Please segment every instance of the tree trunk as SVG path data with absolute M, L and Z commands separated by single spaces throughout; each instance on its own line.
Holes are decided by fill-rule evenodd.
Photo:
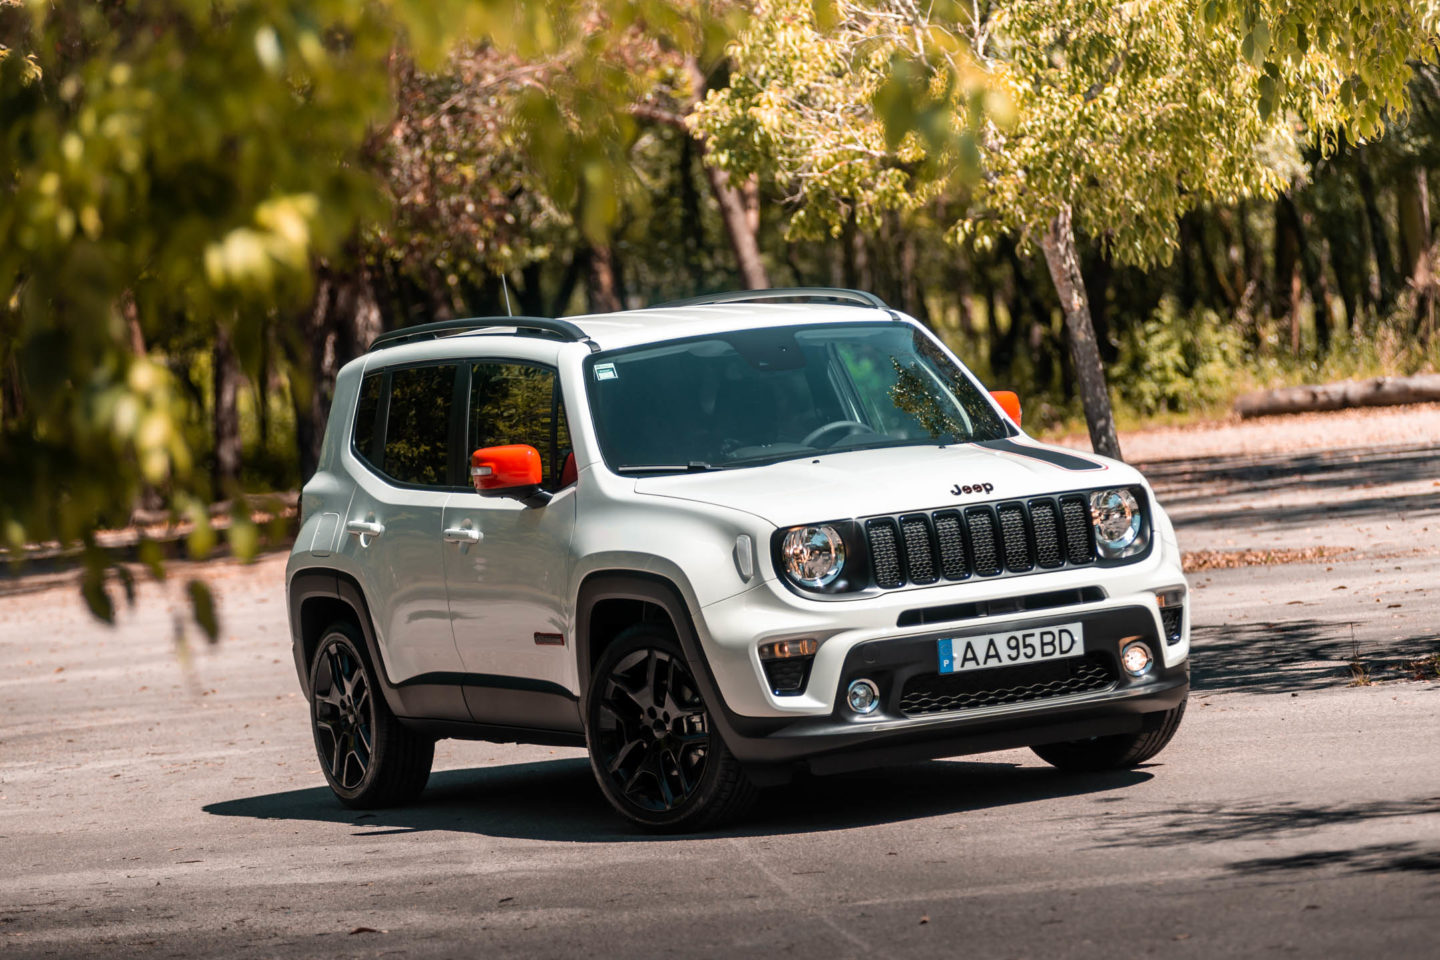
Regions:
M 1283 217 L 1293 238 L 1306 287 L 1309 292 L 1313 307 L 1313 317 L 1317 342 L 1317 354 L 1322 357 L 1328 353 L 1331 340 L 1331 296 L 1327 280 L 1324 275 L 1322 262 L 1309 238 L 1297 207 L 1288 195 L 1282 193 L 1277 199 L 1277 217 Z M 1298 316 L 1294 331 L 1298 335 Z
M 1335 410 L 1349 408 L 1432 402 L 1440 400 L 1440 374 L 1422 374 L 1408 377 L 1383 377 L 1311 386 L 1286 387 L 1246 394 L 1236 400 L 1236 410 L 1242 418 L 1282 414 Z
M 1110 338 L 1108 293 L 1114 266 L 1098 244 L 1090 261 L 1090 269 L 1084 279 L 1085 289 L 1095 298 L 1090 301 L 1092 324 L 1103 362 L 1112 363 L 1118 358 L 1118 349 Z
M 1106 379 L 1099 353 L 1077 255 L 1069 204 L 1064 204 L 1055 218 L 1048 224 L 1042 239 L 1042 246 L 1051 277 L 1060 301 L 1070 339 L 1073 364 L 1094 451 L 1104 456 L 1121 460 L 1121 452 L 1115 428 Z
M 1299 252 L 1299 238 L 1296 233 L 1296 220 L 1287 214 L 1288 199 L 1283 194 L 1276 198 L 1274 206 L 1274 277 L 1271 315 L 1277 318 L 1290 317 L 1292 328 L 1292 341 L 1298 332 L 1297 300 L 1294 291 Z M 1298 344 L 1293 344 L 1294 349 L 1298 350 Z
M 766 289 L 771 285 L 758 247 L 759 209 L 758 181 L 752 178 L 738 189 L 730 184 L 728 174 L 706 162 L 709 145 L 702 139 L 700 145 L 703 167 L 713 195 L 720 210 L 730 245 L 736 259 L 742 281 L 746 289 Z M 707 85 L 706 79 L 694 57 L 686 57 L 685 68 L 690 80 L 694 103 L 704 98 Z M 690 136 L 695 135 L 681 119 L 680 127 Z
M 586 289 L 589 311 L 593 313 L 615 312 L 622 309 L 613 248 L 608 245 L 590 247 L 588 258 L 588 267 Z
M 1431 258 L 1431 228 L 1428 198 L 1428 172 L 1422 165 L 1402 173 L 1396 188 L 1403 268 L 1408 276 L 1408 281 L 1416 296 L 1413 331 L 1418 334 L 1424 328 L 1427 334 L 1433 331 L 1436 300 L 1436 282 L 1433 274 Z
M 240 370 L 233 346 L 231 331 L 225 323 L 217 323 L 212 355 L 212 375 L 213 393 L 212 426 L 214 449 L 212 472 L 213 495 L 217 497 L 233 495 L 239 476 L 242 458 L 240 422 L 238 407 Z
M 1355 174 L 1366 213 L 1373 253 L 1375 258 L 1378 278 L 1377 307 L 1380 314 L 1386 314 L 1393 305 L 1399 285 L 1391 254 L 1391 249 L 1384 219 L 1378 205 L 1376 188 L 1362 149 L 1355 152 Z

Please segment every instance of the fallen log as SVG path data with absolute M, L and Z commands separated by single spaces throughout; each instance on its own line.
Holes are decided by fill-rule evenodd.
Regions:
M 1279 414 L 1314 412 L 1354 408 L 1440 401 L 1440 374 L 1422 374 L 1406 377 L 1383 377 L 1326 384 L 1289 387 L 1247 393 L 1236 400 L 1235 409 L 1242 419 Z

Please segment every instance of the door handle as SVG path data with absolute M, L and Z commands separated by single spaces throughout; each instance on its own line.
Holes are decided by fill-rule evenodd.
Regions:
M 347 523 L 347 531 L 351 534 L 366 538 L 378 538 L 386 529 L 382 523 L 375 521 L 352 520 Z
M 453 527 L 443 530 L 444 541 L 456 543 L 478 543 L 484 538 L 481 530 L 471 527 Z

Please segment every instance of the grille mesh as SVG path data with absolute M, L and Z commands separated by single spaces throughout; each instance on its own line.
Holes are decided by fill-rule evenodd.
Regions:
M 1068 562 L 1073 565 L 1090 563 L 1093 557 L 1092 531 L 1087 503 L 1080 497 L 1068 497 L 1061 500 L 1061 505 Z
M 1059 498 L 1039 498 L 1025 502 L 1013 501 L 970 507 L 961 512 L 954 510 L 871 519 L 864 524 L 875 585 L 891 590 L 909 583 L 923 584 L 1030 571 L 1093 563 L 1094 553 L 1088 505 L 1083 495 L 1066 496 Z
M 867 523 L 867 529 L 873 572 L 876 584 L 883 588 L 892 588 L 900 586 L 904 581 L 902 577 L 894 522 L 887 520 L 878 520 Z
M 952 512 L 937 514 L 934 519 L 937 537 L 940 546 L 941 574 L 948 580 L 960 580 L 968 578 L 971 574 L 970 567 L 966 557 L 959 515 Z
M 1011 571 L 1024 572 L 1033 568 L 1025 523 L 1025 509 L 1022 504 L 1002 504 L 997 511 L 1002 532 L 1006 565 Z
M 984 508 L 972 508 L 967 510 L 965 516 L 971 544 L 974 572 L 982 576 L 992 576 L 1000 572 L 995 533 L 995 521 L 993 513 Z
M 1117 678 L 1114 666 L 1106 656 L 1096 653 L 1080 658 L 1021 665 L 947 675 L 929 674 L 913 677 L 905 684 L 900 705 L 901 712 L 909 716 L 923 715 L 992 706 L 1023 703 L 1060 696 L 1105 690 L 1114 685 Z
M 935 583 L 938 578 L 936 574 L 927 518 L 920 516 L 902 517 L 900 522 L 905 548 L 905 556 L 910 581 L 919 584 Z
M 814 656 L 799 657 L 761 661 L 773 692 L 778 695 L 798 695 L 804 691 Z
M 1066 562 L 1061 549 L 1057 506 L 1052 500 L 1031 501 L 1030 512 L 1035 543 L 1036 561 L 1040 567 L 1049 569 L 1061 566 Z
M 1161 613 L 1162 622 L 1165 628 L 1165 637 L 1167 645 L 1174 645 L 1180 643 L 1182 632 L 1183 608 L 1177 606 L 1162 608 Z

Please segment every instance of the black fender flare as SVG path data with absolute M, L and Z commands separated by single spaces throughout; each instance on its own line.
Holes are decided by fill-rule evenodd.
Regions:
M 311 697 L 303 631 L 302 608 L 306 601 L 318 598 L 339 602 L 349 607 L 362 632 L 371 664 L 380 680 L 383 695 L 393 714 L 405 716 L 404 705 L 395 685 L 388 676 L 380 652 L 367 602 L 357 582 L 349 576 L 329 568 L 310 568 L 298 572 L 291 578 L 288 589 L 288 608 L 292 638 L 293 653 L 302 689 L 308 701 Z
M 587 717 L 590 677 L 590 625 L 594 608 L 600 602 L 613 599 L 636 600 L 653 604 L 663 610 L 670 619 L 681 647 L 693 670 L 705 702 L 711 706 L 710 714 L 730 750 L 741 756 L 747 735 L 741 730 L 745 720 L 732 712 L 722 697 L 699 640 L 691 612 L 678 587 L 669 579 L 655 574 L 636 571 L 600 571 L 587 576 L 577 592 L 575 642 L 582 719 Z

